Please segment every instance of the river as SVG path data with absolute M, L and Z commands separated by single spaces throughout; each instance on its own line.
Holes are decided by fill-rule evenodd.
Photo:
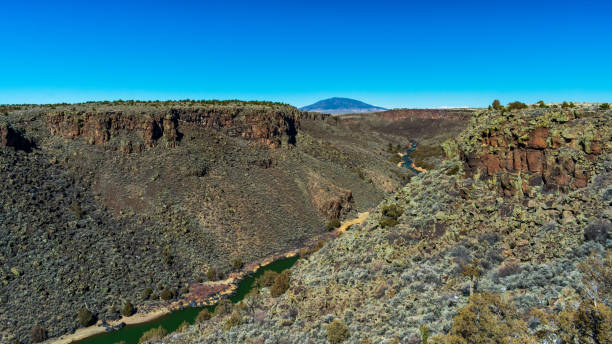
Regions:
M 187 322 L 193 324 L 199 312 L 206 308 L 210 311 L 214 311 L 215 305 L 203 307 L 187 307 L 181 310 L 164 315 L 149 322 L 125 326 L 119 330 L 107 332 L 89 337 L 85 339 L 73 342 L 76 344 L 111 344 L 123 341 L 127 344 L 137 344 L 143 333 L 153 328 L 161 326 L 166 329 L 169 333 L 176 331 L 183 322 Z M 256 287 L 255 280 L 269 270 L 277 272 L 281 272 L 292 267 L 299 258 L 297 255 L 293 257 L 281 259 L 259 268 L 255 273 L 247 275 L 240 281 L 236 290 L 229 298 L 232 302 L 237 303 L 241 301 L 247 295 L 249 291 Z
M 410 146 L 404 150 L 402 158 L 402 166 L 405 167 L 418 174 L 420 171 L 415 169 L 413 166 L 413 161 L 410 156 L 416 149 L 418 145 L 419 144 L 415 141 L 411 141 Z

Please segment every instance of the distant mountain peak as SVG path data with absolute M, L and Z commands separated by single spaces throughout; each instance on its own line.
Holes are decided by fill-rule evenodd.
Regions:
M 387 109 L 362 102 L 354 99 L 338 97 L 334 97 L 328 99 L 322 100 L 310 105 L 301 108 L 301 110 L 305 111 L 326 113 L 333 114 L 363 113 L 385 111 Z

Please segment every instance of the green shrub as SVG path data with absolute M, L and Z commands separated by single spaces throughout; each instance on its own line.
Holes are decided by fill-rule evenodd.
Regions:
M 239 311 L 234 311 L 225 323 L 225 330 L 228 330 L 235 326 L 240 325 L 242 321 L 242 319 Z
M 430 332 L 429 328 L 425 325 L 422 325 L 420 328 L 421 344 L 428 344 L 428 341 L 430 336 Z
M 207 273 L 206 274 L 209 281 L 215 281 L 217 276 L 216 271 L 214 268 L 210 267 L 207 271 Z
M 430 163 L 425 160 L 430 159 L 441 159 L 445 156 L 444 150 L 442 146 L 437 146 L 419 145 L 410 155 L 410 157 L 413 161 L 416 166 L 429 170 L 433 169 L 436 167 Z
M 397 153 L 402 151 L 402 148 L 400 144 L 395 145 L 395 146 L 390 142 L 389 141 L 387 148 L 387 152 L 392 153 Z
M 274 283 L 275 280 L 278 275 L 278 273 L 274 271 L 270 270 L 266 270 L 263 274 L 263 275 L 258 278 L 257 279 L 256 284 L 261 287 L 271 287 Z
M 235 258 L 232 262 L 232 267 L 237 270 L 242 268 L 244 264 L 243 265 L 243 261 L 239 258 Z
M 327 226 L 327 230 L 330 231 L 331 231 L 341 226 L 341 222 L 336 218 L 334 218 L 328 222 Z
M 91 325 L 96 322 L 95 321 L 95 317 L 92 312 L 85 308 L 80 311 L 79 311 L 77 315 L 78 321 L 81 326 L 86 327 Z
M 398 223 L 398 221 L 392 218 L 385 217 L 379 221 L 379 224 L 381 228 L 391 227 L 395 227 Z
M 174 298 L 175 294 L 173 291 L 168 289 L 169 288 L 164 288 L 160 294 L 161 299 L 166 301 L 170 300 Z
M 541 100 L 539 101 L 535 104 L 539 106 L 537 107 L 544 108 L 548 108 L 548 106 Z
M 339 320 L 335 320 L 327 325 L 326 332 L 328 339 L 329 343 L 333 344 L 337 344 L 341 343 L 346 340 L 349 336 L 348 329 L 347 325 L 343 322 Z
M 497 99 L 495 99 L 492 103 L 492 108 L 495 110 L 503 110 L 504 108 L 501 104 L 499 100 Z
M 454 166 L 448 169 L 445 173 L 445 174 L 450 176 L 455 175 L 459 172 L 460 168 L 459 165 L 454 165 Z
M 165 329 L 160 325 L 158 328 L 154 328 L 147 331 L 143 333 L 143 334 L 139 340 L 139 344 L 147 343 L 151 341 L 163 339 L 161 338 L 165 337 L 168 333 L 166 329 Z
M 392 218 L 397 219 L 403 214 L 403 210 L 396 205 L 394 204 L 390 204 L 392 205 L 387 205 L 383 206 L 382 211 L 383 216 L 391 217 Z
M 204 309 L 197 315 L 196 320 L 196 322 L 200 323 L 206 321 L 210 319 L 212 315 L 208 309 Z
M 517 101 L 513 102 L 512 102 L 507 105 L 507 109 L 511 111 L 514 110 L 518 110 L 527 108 L 528 106 L 524 103 Z
M 47 338 L 47 333 L 45 328 L 39 325 L 35 325 L 31 330 L 30 333 L 30 338 L 33 343 L 37 343 L 45 341 Z
M 190 325 L 187 321 L 185 321 L 178 327 L 177 331 L 181 333 L 187 331 L 189 329 Z
M 574 108 L 575 106 L 576 105 L 572 102 L 569 103 L 565 101 L 561 104 L 562 109 L 563 108 Z
M 70 209 L 74 214 L 76 217 L 80 219 L 83 216 L 84 212 L 79 204 L 80 203 L 74 202 L 70 207 Z
M 146 300 L 150 298 L 153 292 L 153 290 L 152 289 L 148 287 L 143 292 L 142 296 L 143 300 Z
M 526 324 L 517 313 L 515 307 L 502 300 L 499 295 L 486 292 L 473 294 L 469 297 L 467 305 L 460 310 L 453 320 L 453 325 L 448 335 L 438 337 L 437 339 L 442 343 L 508 343 L 512 342 L 521 343 L 526 343 L 530 342 L 527 337 L 528 333 Z
M 401 157 L 398 154 L 394 153 L 394 155 L 393 153 L 389 159 L 389 161 L 396 165 L 402 161 Z
M 223 299 L 218 302 L 216 306 L 214 311 L 214 315 L 215 317 L 219 317 L 224 316 L 231 313 L 233 309 L 233 305 L 231 301 L 227 299 Z
M 602 110 L 606 110 L 610 109 L 610 104 L 608 103 L 602 103 L 599 108 Z
M 392 205 L 387 205 L 383 206 L 382 211 L 382 217 L 380 221 L 379 220 L 379 225 L 383 228 L 389 227 L 393 227 L 397 225 L 399 217 L 403 214 L 403 210 L 393 203 Z
M 132 303 L 128 300 L 125 304 L 122 310 L 121 314 L 124 316 L 128 317 L 134 314 L 135 313 L 135 309 Z
M 289 288 L 290 280 L 290 274 L 289 270 L 286 270 L 281 273 L 277 275 L 271 288 L 270 291 L 272 297 L 277 297 L 285 293 L 288 288 Z

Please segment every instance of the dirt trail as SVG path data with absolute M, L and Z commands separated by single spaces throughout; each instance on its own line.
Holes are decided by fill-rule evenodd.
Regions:
M 359 213 L 357 218 L 343 222 L 339 228 L 336 230 L 341 233 L 346 231 L 350 226 L 363 223 L 367 218 L 369 216 L 369 212 L 362 212 L 364 213 Z

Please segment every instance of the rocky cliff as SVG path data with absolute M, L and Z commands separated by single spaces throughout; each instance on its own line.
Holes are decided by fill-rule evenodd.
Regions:
M 121 138 L 120 145 L 112 147 L 128 153 L 134 151 L 142 151 L 153 146 L 161 139 L 171 146 L 179 141 L 180 135 L 177 129 L 177 117 L 171 114 L 165 115 L 157 115 L 135 114 L 122 111 L 90 112 L 74 112 L 64 111 L 60 112 L 52 112 L 47 115 L 46 119 L 51 135 L 58 135 L 70 139 L 82 138 L 88 143 L 94 145 L 103 145 L 115 138 Z M 126 138 L 134 136 L 131 140 Z
M 295 139 L 299 125 L 300 113 L 289 108 L 270 111 L 270 109 L 256 108 L 209 107 L 211 108 L 175 108 L 170 111 L 182 122 L 192 123 L 205 128 L 209 128 L 222 131 L 233 137 L 239 137 L 261 143 L 271 148 L 276 148 L 284 144 L 295 144 Z
M 277 148 L 284 144 L 295 144 L 295 138 L 299 124 L 299 110 L 286 106 L 275 108 L 263 106 L 238 104 L 233 106 L 201 104 L 193 106 L 176 106 L 162 108 L 144 105 L 130 107 L 125 105 L 120 109 L 108 109 L 100 108 L 89 110 L 50 111 L 46 115 L 46 121 L 52 135 L 57 135 L 70 139 L 82 138 L 87 143 L 101 146 L 105 149 L 122 151 L 128 153 L 133 151 L 140 152 L 162 142 L 171 147 L 176 145 L 182 139 L 180 124 L 193 124 L 205 129 L 210 129 L 222 132 L 231 137 L 238 137 L 265 145 L 270 148 Z
M 474 117 L 472 129 L 463 135 L 464 139 L 471 144 L 462 146 L 460 153 L 469 174 L 480 174 L 484 177 L 491 177 L 507 195 L 519 192 L 528 194 L 530 187 L 544 185 L 546 189 L 572 189 L 585 187 L 592 174 L 598 156 L 611 151 L 610 140 L 612 134 L 607 126 L 610 120 L 609 116 L 582 109 L 574 110 L 542 110 L 538 109 L 520 113 L 506 112 L 489 121 L 490 115 L 481 114 Z

